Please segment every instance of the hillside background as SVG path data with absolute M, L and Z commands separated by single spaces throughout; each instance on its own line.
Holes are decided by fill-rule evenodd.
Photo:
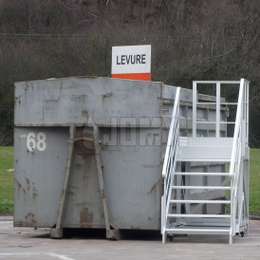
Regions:
M 224 79 L 235 80 L 244 77 L 251 81 L 250 100 L 250 143 L 252 147 L 260 147 L 260 83 L 259 79 L 260 67 L 260 0 L 120 0 L 0 0 L 0 145 L 12 145 L 13 113 L 13 99 L 14 82 L 18 81 L 70 76 L 75 75 L 87 75 L 110 76 L 111 52 L 112 45 L 140 44 L 147 43 L 152 45 L 152 72 L 154 80 L 161 80 L 167 83 L 190 87 L 192 79 Z

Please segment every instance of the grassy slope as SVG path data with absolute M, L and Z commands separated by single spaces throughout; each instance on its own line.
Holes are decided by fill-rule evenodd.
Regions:
M 250 172 L 251 174 L 250 187 L 250 213 L 256 215 L 260 215 L 260 149 L 251 149 L 251 162 L 250 166 L 251 170 Z
M 0 213 L 7 213 L 12 212 L 13 208 L 13 172 L 9 170 L 13 168 L 13 147 L 0 147 Z M 251 149 L 251 172 L 250 195 L 250 213 L 256 215 L 260 215 L 260 149 Z
M 5 214 L 9 213 L 13 211 L 13 170 L 12 172 L 13 166 L 13 147 L 0 147 L 0 213 Z

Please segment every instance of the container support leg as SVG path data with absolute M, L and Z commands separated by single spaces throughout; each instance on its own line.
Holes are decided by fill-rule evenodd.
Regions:
M 51 237 L 54 238 L 62 238 L 63 236 L 63 230 L 62 225 L 64 214 L 66 199 L 67 192 L 71 173 L 71 166 L 73 154 L 74 146 L 75 130 L 75 126 L 70 126 L 69 130 L 70 134 L 70 135 L 68 143 L 68 156 L 66 164 L 65 172 L 65 176 L 63 188 L 59 203 L 58 214 L 57 220 L 55 228 L 51 230 Z
M 109 216 L 109 210 L 106 196 L 104 186 L 104 179 L 102 162 L 101 157 L 101 148 L 99 140 L 99 129 L 97 125 L 93 122 L 93 133 L 94 137 L 95 155 L 96 163 L 97 167 L 98 179 L 99 189 L 101 197 L 104 214 L 106 230 L 106 235 L 107 239 L 118 240 L 120 237 L 119 230 L 115 226 L 111 224 Z

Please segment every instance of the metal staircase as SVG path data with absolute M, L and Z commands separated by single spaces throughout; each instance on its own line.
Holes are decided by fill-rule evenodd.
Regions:
M 168 236 L 172 237 L 177 234 L 184 234 L 227 235 L 231 244 L 234 236 L 239 234 L 243 235 L 247 231 L 248 223 L 248 182 L 249 166 L 248 161 L 249 157 L 248 140 L 248 110 L 249 82 L 243 78 L 239 81 L 193 81 L 193 97 L 192 136 L 180 136 L 180 102 L 181 88 L 177 89 L 172 115 L 162 173 L 164 180 L 164 191 L 161 203 L 161 230 L 163 243 L 165 243 Z M 216 95 L 213 102 L 200 102 L 197 88 L 210 85 L 214 87 Z M 215 114 L 215 121 L 203 121 L 198 118 L 198 111 L 201 106 L 210 106 L 214 108 Z M 237 96 L 236 102 L 228 102 L 221 94 L 223 89 L 236 86 Z M 201 124 L 215 125 L 215 136 L 200 136 L 198 129 Z M 235 107 L 235 115 L 233 121 L 228 120 L 225 116 L 228 110 L 227 106 Z M 233 125 L 232 135 L 228 137 L 228 130 Z

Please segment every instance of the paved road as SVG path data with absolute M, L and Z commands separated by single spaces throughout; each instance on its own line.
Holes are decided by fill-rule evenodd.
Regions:
M 260 221 L 251 221 L 249 233 L 245 238 L 237 238 L 235 243 L 229 247 L 226 239 L 222 238 L 215 239 L 211 237 L 206 238 L 194 237 L 179 238 L 174 240 L 174 242 L 162 245 L 160 240 L 133 240 L 109 241 L 102 239 L 92 239 L 88 238 L 82 239 L 75 238 L 73 239 L 53 240 L 49 238 L 47 230 L 40 230 L 36 231 L 29 229 L 12 229 L 12 220 L 8 219 L 2 220 L 2 222 L 0 217 L 0 260 L 48 260 L 46 259 L 55 260 L 87 260 L 85 259 L 94 260 L 124 260 L 142 259 L 157 260 L 165 259 L 198 260 L 204 260 L 208 259 L 213 260 L 234 260 L 243 260 L 260 259 Z

